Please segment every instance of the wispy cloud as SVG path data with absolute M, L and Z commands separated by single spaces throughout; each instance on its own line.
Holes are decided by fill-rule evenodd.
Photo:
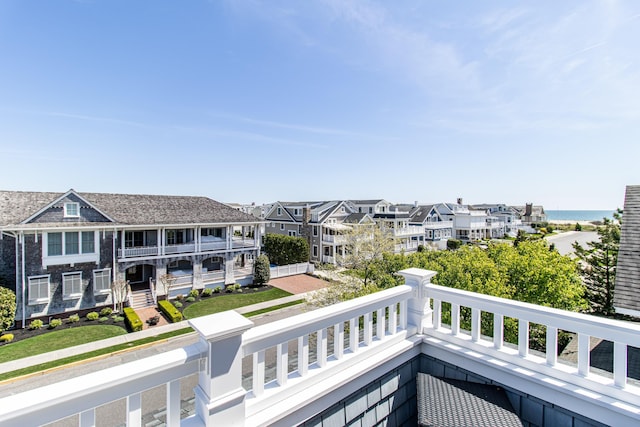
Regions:
M 241 131 L 200 127 L 176 126 L 175 129 L 180 131 L 199 134 L 209 137 L 216 137 L 233 138 L 241 140 L 261 142 L 272 144 L 281 145 L 302 147 L 323 149 L 328 147 L 327 145 L 309 142 L 274 137 L 262 134 L 244 131 Z

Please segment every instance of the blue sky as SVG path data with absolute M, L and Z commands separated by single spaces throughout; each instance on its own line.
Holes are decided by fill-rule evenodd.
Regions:
M 0 5 L 0 189 L 11 190 L 108 192 L 203 195 L 225 202 L 259 202 L 359 198 L 383 198 L 392 202 L 440 202 L 462 197 L 469 203 L 543 204 L 547 209 L 614 209 L 623 205 L 624 185 L 640 183 L 640 2 L 628 1 L 443 2 L 410 0 L 387 2 L 339 0 L 307 1 L 235 1 L 1 0 Z

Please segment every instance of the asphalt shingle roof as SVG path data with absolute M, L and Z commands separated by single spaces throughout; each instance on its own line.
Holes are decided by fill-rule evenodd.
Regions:
M 631 310 L 640 311 L 640 297 L 638 296 L 640 292 L 640 185 L 635 185 L 631 186 L 627 186 L 626 189 L 617 266 L 614 299 L 614 307 Z

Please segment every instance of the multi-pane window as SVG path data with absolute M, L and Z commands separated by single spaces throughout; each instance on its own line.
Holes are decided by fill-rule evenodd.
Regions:
M 74 202 L 69 202 L 64 204 L 64 217 L 79 217 L 79 204 Z
M 100 293 L 105 292 L 110 290 L 111 280 L 111 269 L 104 269 L 102 270 L 94 270 L 93 274 L 94 276 L 94 293 Z
M 63 273 L 63 298 L 78 297 L 82 295 L 82 272 L 76 272 L 72 273 Z
M 82 232 L 82 253 L 95 253 L 95 245 L 94 234 L 93 230 L 88 232 Z
M 30 303 L 43 302 L 49 299 L 49 275 L 45 276 L 37 276 L 28 278 L 28 289 L 29 293 L 28 298 Z
M 59 232 L 47 233 L 47 256 L 76 255 L 81 254 L 91 254 L 96 252 L 95 243 L 95 231 L 86 231 L 84 232 L 67 232 L 63 233 Z
M 55 233 L 48 233 L 48 256 L 62 255 L 62 233 L 59 232 Z
M 65 232 L 65 255 L 79 254 L 79 236 L 77 232 Z
M 313 256 L 314 258 L 318 257 L 318 246 L 314 245 L 313 248 Z

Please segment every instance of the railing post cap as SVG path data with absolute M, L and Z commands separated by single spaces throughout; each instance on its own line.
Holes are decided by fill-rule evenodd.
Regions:
M 197 331 L 200 336 L 211 342 L 218 341 L 234 336 L 240 335 L 254 326 L 253 322 L 235 311 L 231 310 L 225 312 L 213 314 L 189 320 L 189 324 Z
M 411 278 L 417 279 L 420 283 L 424 280 L 429 280 L 438 273 L 435 271 L 418 268 L 409 268 L 397 272 L 406 279 Z

